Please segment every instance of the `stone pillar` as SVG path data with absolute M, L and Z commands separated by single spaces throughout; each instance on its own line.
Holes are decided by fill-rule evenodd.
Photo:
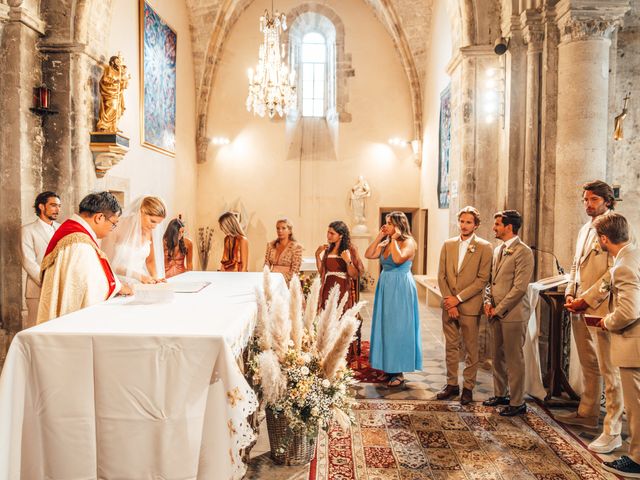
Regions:
M 523 38 L 527 47 L 526 58 L 526 78 L 524 168 L 523 183 L 523 204 L 522 211 L 524 222 L 521 235 L 527 243 L 532 244 L 536 242 L 539 210 L 538 206 L 540 201 L 539 192 L 540 150 L 540 102 L 542 54 L 542 48 L 544 33 L 540 14 L 535 10 L 525 10 L 521 15 L 521 23 L 523 27 Z
M 612 0 L 596 5 L 588 0 L 561 0 L 556 7 L 561 37 L 558 53 L 558 86 L 557 141 L 554 231 L 555 252 L 563 264 L 568 265 L 573 254 L 575 238 L 580 227 L 586 220 L 580 197 L 582 184 L 587 181 L 606 178 L 609 80 L 609 51 L 612 32 L 621 24 L 622 18 L 629 8 L 628 1 Z
M 31 112 L 33 88 L 41 84 L 40 61 L 36 49 L 36 44 L 45 27 L 30 4 L 25 6 L 21 0 L 11 0 L 8 18 L 2 31 L 2 43 L 0 47 L 0 90 L 2 94 L 0 105 L 3 114 L 2 127 L 0 131 L 0 202 L 2 209 L 0 217 L 0 314 L 3 328 L 10 336 L 21 330 L 22 280 L 21 256 L 19 239 L 21 225 L 34 216 L 30 206 L 33 201 L 35 191 L 40 189 L 40 161 L 42 148 L 41 119 Z
M 498 62 L 491 46 L 470 46 L 461 48 L 447 67 L 447 72 L 451 77 L 451 101 L 452 115 L 450 165 L 450 180 L 456 184 L 452 189 L 457 193 L 451 195 L 449 209 L 450 223 L 450 234 L 457 234 L 457 211 L 467 205 L 473 205 L 480 209 L 484 220 L 478 234 L 487 238 L 492 238 L 490 217 L 497 208 L 496 176 L 498 169 L 498 161 L 497 157 L 498 143 L 497 125 L 499 121 L 488 124 L 482 120 L 479 99 L 482 86 L 479 82 L 488 68 L 498 68 Z

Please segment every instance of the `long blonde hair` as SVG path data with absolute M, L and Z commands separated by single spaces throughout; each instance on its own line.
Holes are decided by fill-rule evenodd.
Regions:
M 236 216 L 233 212 L 226 212 L 219 217 L 218 222 L 222 232 L 226 235 L 234 237 L 242 236 L 245 237 L 246 235 Z
M 400 230 L 400 240 L 405 240 L 408 238 L 413 238 L 410 228 L 407 216 L 402 212 L 398 211 L 394 211 L 386 215 L 386 220 L 390 220 L 392 224 Z
M 151 216 L 155 216 L 159 217 L 166 218 L 167 214 L 167 210 L 166 206 L 164 202 L 161 198 L 153 196 L 147 196 L 143 198 L 140 208 L 140 211 L 145 214 Z

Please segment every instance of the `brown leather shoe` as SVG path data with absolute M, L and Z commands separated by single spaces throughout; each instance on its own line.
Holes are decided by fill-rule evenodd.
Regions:
M 463 388 L 462 393 L 460 399 L 460 404 L 462 405 L 466 405 L 472 402 L 473 400 L 472 390 L 465 388 Z
M 456 396 L 460 394 L 459 386 L 455 385 L 451 385 L 447 384 L 435 395 L 438 400 L 446 400 Z

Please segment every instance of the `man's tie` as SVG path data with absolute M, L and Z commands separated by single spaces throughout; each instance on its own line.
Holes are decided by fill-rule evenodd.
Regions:
M 500 265 L 503 258 L 505 247 L 506 249 L 506 245 L 507 244 L 503 243 L 500 248 L 497 262 L 496 267 L 496 268 Z

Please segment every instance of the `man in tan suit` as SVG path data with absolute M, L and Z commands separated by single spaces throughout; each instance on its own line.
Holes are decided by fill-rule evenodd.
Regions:
M 442 318 L 445 343 L 447 374 L 447 383 L 437 395 L 438 400 L 444 400 L 459 395 L 458 367 L 459 361 L 459 348 L 461 336 L 466 351 L 463 375 L 464 382 L 460 403 L 464 406 L 473 400 L 472 393 L 476 383 L 476 378 L 479 361 L 479 349 L 478 342 L 479 320 L 482 310 L 482 294 L 490 276 L 492 257 L 492 248 L 490 243 L 474 234 L 480 224 L 480 216 L 478 210 L 468 205 L 457 214 L 460 235 L 447 240 L 443 245 L 440 257 L 438 276 L 439 289 L 443 297 L 443 311 Z
M 578 410 L 567 415 L 557 415 L 556 419 L 564 423 L 597 428 L 600 411 L 600 400 L 602 389 L 602 379 L 604 379 L 606 403 L 606 414 L 602 434 L 589 444 L 588 448 L 598 453 L 609 453 L 622 445 L 621 435 L 623 406 L 619 369 L 612 364 L 610 352 L 610 333 L 601 329 L 586 326 L 584 315 L 604 318 L 609 312 L 609 291 L 600 288 L 603 281 L 609 281 L 609 271 L 613 263 L 612 255 L 601 249 L 593 224 L 597 218 L 611 211 L 615 205 L 614 190 L 604 182 L 597 180 L 583 185 L 583 200 L 586 212 L 590 219 L 580 230 L 576 244 L 576 252 L 571 269 L 569 283 L 565 293 L 566 307 L 571 313 L 572 328 L 583 376 L 583 390 Z
M 628 221 L 621 214 L 611 213 L 595 219 L 594 225 L 601 248 L 615 257 L 615 261 L 611 271 L 610 279 L 604 279 L 599 287 L 603 290 L 610 290 L 612 294 L 612 311 L 600 321 L 600 327 L 610 332 L 611 348 L 611 359 L 614 365 L 619 367 L 629 430 L 629 454 L 614 461 L 604 463 L 606 469 L 626 478 L 640 478 L 640 293 L 640 249 L 630 242 Z
M 494 396 L 484 402 L 485 406 L 507 405 L 499 411 L 501 416 L 514 416 L 527 412 L 524 400 L 525 366 L 523 350 L 529 314 L 523 300 L 533 276 L 534 261 L 531 249 L 521 241 L 517 235 L 522 223 L 522 216 L 516 210 L 505 210 L 494 215 L 494 232 L 496 237 L 504 242 L 501 246 L 496 248 L 494 253 L 491 279 L 485 291 L 484 309 L 490 324 L 493 337 L 493 362 Z
M 23 324 L 23 328 L 28 328 L 36 325 L 40 293 L 40 266 L 49 242 L 60 224 L 56 222 L 61 208 L 60 199 L 57 194 L 51 191 L 45 191 L 37 195 L 34 204 L 35 211 L 38 218 L 33 222 L 22 226 L 21 235 L 22 265 L 27 274 L 25 290 L 25 302 L 27 306 L 27 319 Z

